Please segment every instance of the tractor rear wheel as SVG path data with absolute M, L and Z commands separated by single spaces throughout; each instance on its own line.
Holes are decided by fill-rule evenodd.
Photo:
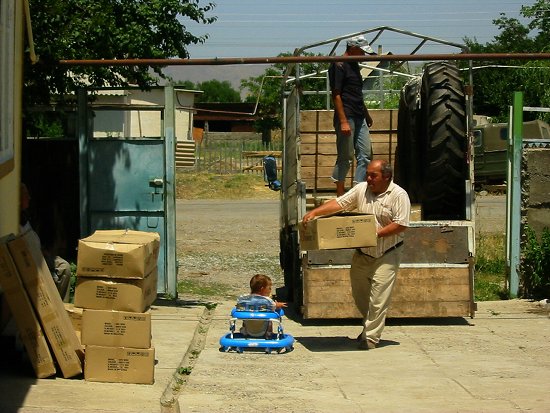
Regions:
M 461 220 L 465 218 L 465 201 L 467 169 L 467 146 L 465 97 L 460 72 L 456 66 L 447 62 L 438 62 L 427 65 L 424 72 L 421 91 L 422 99 L 422 131 L 420 135 L 425 139 L 422 152 L 423 157 L 422 214 L 424 220 L 454 219 Z

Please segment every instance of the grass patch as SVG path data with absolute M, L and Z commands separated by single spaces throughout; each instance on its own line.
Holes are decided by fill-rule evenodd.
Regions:
M 178 292 L 201 297 L 225 297 L 230 296 L 236 298 L 230 293 L 231 289 L 226 285 L 219 283 L 208 283 L 191 280 L 187 279 L 178 282 L 177 288 Z
M 183 199 L 279 199 L 279 192 L 272 191 L 267 187 L 262 174 L 215 174 L 204 172 L 182 172 L 176 173 L 176 199 Z
M 501 234 L 479 234 L 476 241 L 477 247 L 475 270 L 474 293 L 475 301 L 486 301 L 506 299 L 508 295 L 506 288 L 506 279 L 505 236 Z

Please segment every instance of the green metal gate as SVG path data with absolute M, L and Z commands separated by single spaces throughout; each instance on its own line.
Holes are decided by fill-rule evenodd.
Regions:
M 80 164 L 80 190 L 81 236 L 86 236 L 100 229 L 129 229 L 160 233 L 161 243 L 158 263 L 159 275 L 157 293 L 177 297 L 176 251 L 175 244 L 175 116 L 173 87 L 167 85 L 164 89 L 164 102 L 142 104 L 128 104 L 127 94 L 119 89 L 104 89 L 98 96 L 98 90 L 86 89 L 80 90 L 78 96 L 78 127 Z

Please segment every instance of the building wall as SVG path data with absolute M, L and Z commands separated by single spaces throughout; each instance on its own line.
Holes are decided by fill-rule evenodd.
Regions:
M 160 110 L 122 110 L 120 111 L 97 111 L 94 123 L 94 137 L 132 138 L 136 139 L 143 138 L 153 138 L 162 136 L 162 122 Z M 146 106 L 165 106 L 164 88 L 155 88 L 150 91 L 130 90 L 126 91 L 104 92 L 98 96 L 97 104 L 111 103 Z M 178 141 L 192 141 L 193 137 L 190 128 L 192 124 L 192 109 L 194 101 L 194 92 L 176 91 L 175 134 Z
M 7 57 L 7 61 L 2 63 L 9 67 L 13 68 L 14 78 L 14 88 L 13 99 L 7 104 L 12 104 L 12 110 L 8 111 L 4 104 L 0 105 L 4 115 L 9 112 L 13 118 L 10 123 L 13 125 L 13 144 L 14 150 L 13 167 L 0 177 L 0 237 L 12 233 L 17 233 L 19 229 L 19 188 L 21 177 L 21 144 L 22 140 L 21 109 L 22 71 L 23 47 L 23 14 L 22 1 L 10 0 L 3 0 L 2 3 L 6 2 L 15 8 L 15 20 L 10 27 L 13 31 L 14 47 L 14 54 Z
M 542 232 L 545 227 L 550 229 L 550 171 L 548 167 L 550 164 L 550 147 L 546 148 L 533 148 L 525 149 L 523 154 L 522 177 L 522 224 L 527 224 L 533 229 L 540 239 Z
M 12 0 L 2 0 L 0 6 L 8 5 L 14 8 L 14 21 L 7 22 L 12 33 L 14 41 L 14 51 L 7 56 L 2 56 L 0 63 L 3 67 L 13 71 L 14 78 L 13 99 L 9 99 L 8 102 L 0 102 L 0 116 L 9 123 L 13 134 L 13 161 L 2 162 L 0 177 L 0 237 L 13 233 L 19 233 L 19 219 L 20 201 L 19 192 L 21 176 L 22 130 L 22 98 L 21 93 L 22 89 L 23 33 L 23 10 L 22 1 Z M 2 331 L 10 319 L 10 312 L 0 286 L 0 331 Z M 0 82 L 6 82 L 3 77 Z M 12 105 L 9 110 L 7 105 Z

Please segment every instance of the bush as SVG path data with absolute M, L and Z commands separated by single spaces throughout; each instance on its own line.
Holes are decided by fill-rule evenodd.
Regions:
M 505 299 L 508 294 L 506 287 L 506 268 L 505 245 L 505 237 L 501 234 L 479 234 L 476 238 L 476 257 L 475 266 L 474 293 L 476 301 L 488 301 Z
M 522 288 L 521 295 L 525 298 L 540 299 L 550 297 L 550 229 L 544 228 L 539 242 L 535 231 L 529 226 L 524 226 L 525 241 L 522 253 L 520 265 Z

